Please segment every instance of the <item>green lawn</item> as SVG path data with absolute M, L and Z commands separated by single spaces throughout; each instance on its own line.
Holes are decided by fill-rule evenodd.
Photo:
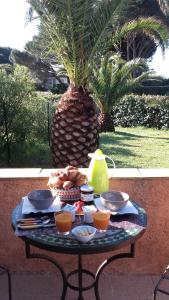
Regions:
M 51 157 L 50 152 L 50 148 L 47 142 L 46 143 L 40 142 L 40 143 L 36 141 L 35 142 L 29 143 L 18 143 L 11 146 L 11 161 L 9 165 L 7 162 L 6 153 L 3 152 L 3 155 L 0 151 L 0 168 L 10 168 L 8 167 L 15 168 L 32 168 L 36 167 L 43 168 L 52 168 Z
M 169 168 L 169 130 L 163 130 L 149 129 L 137 127 L 138 128 L 116 128 L 116 133 L 105 133 L 100 135 L 100 147 L 104 153 L 110 156 L 115 162 L 117 168 Z M 0 154 L 0 168 L 11 167 L 34 167 L 51 168 L 52 166 L 50 153 L 50 149 L 47 143 L 38 143 L 36 142 L 31 144 L 21 144 L 13 146 L 12 151 L 12 160 L 10 165 L 6 163 L 5 155 Z
M 151 129 L 138 127 L 136 128 L 116 128 L 115 134 L 106 133 L 101 135 L 100 140 L 101 145 L 101 149 L 115 161 L 117 168 L 169 168 L 169 130 L 161 130 Z

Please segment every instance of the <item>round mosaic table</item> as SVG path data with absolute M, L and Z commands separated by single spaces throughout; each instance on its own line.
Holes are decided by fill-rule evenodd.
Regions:
M 128 257 L 129 258 L 134 257 L 135 251 L 135 242 L 144 234 L 147 224 L 147 216 L 145 211 L 141 206 L 134 202 L 132 203 L 138 211 L 138 214 L 131 214 L 112 216 L 109 227 L 106 234 L 96 234 L 96 237 L 87 243 L 82 243 L 76 240 L 71 234 L 67 236 L 58 235 L 56 228 L 44 228 L 24 231 L 19 237 L 23 239 L 25 243 L 26 255 L 27 258 L 39 258 L 47 260 L 54 264 L 59 270 L 62 276 L 63 282 L 63 288 L 61 298 L 61 300 L 65 300 L 68 287 L 79 292 L 78 300 L 83 300 L 83 291 L 94 288 L 96 300 L 100 300 L 99 291 L 99 279 L 102 272 L 106 266 L 115 260 Z M 102 263 L 95 274 L 83 268 L 82 263 L 82 255 L 103 253 L 104 252 L 108 252 L 120 249 L 127 245 L 131 246 L 129 252 L 125 253 L 121 253 L 111 256 Z M 31 253 L 31 245 L 40 249 L 44 249 L 52 252 L 78 255 L 78 268 L 67 274 L 65 272 L 62 266 L 55 260 L 47 255 Z M 20 204 L 12 211 L 12 225 L 17 234 L 16 226 L 17 220 L 23 218 L 22 211 L 22 204 Z M 93 279 L 92 283 L 88 286 L 83 287 L 83 274 L 89 274 Z M 78 282 L 77 286 L 71 284 L 69 280 L 71 276 L 76 274 L 78 275 Z

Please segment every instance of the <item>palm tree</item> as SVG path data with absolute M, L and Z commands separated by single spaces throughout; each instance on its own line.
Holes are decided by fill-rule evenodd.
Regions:
M 120 46 L 120 52 L 122 53 L 122 57 L 127 60 L 134 59 L 138 57 L 145 58 L 145 59 L 150 58 L 153 56 L 156 51 L 157 47 L 157 45 L 155 41 L 150 37 L 152 36 L 147 35 L 146 32 L 137 32 L 123 39 Z M 153 17 L 157 19 L 169 29 L 169 17 L 168 19 L 169 11 L 169 1 L 167 0 L 140 0 L 137 4 L 132 11 L 132 13 L 126 14 L 123 20 L 120 20 L 120 25 L 122 26 L 125 21 L 126 21 L 142 17 L 144 18 Z
M 91 85 L 94 93 L 94 98 L 100 110 L 100 113 L 98 118 L 100 130 L 102 132 L 115 131 L 113 118 L 112 113 L 113 107 L 118 104 L 122 97 L 130 93 L 137 87 L 141 84 L 143 80 L 150 78 L 151 73 L 148 69 L 144 61 L 138 59 L 127 62 L 121 59 L 119 55 L 109 56 L 108 55 L 102 59 L 100 68 L 94 70 L 94 74 L 91 81 Z M 133 77 L 133 72 L 135 75 L 136 71 L 138 75 L 137 77 Z
M 101 53 L 105 50 L 103 42 L 107 36 L 112 37 L 112 29 L 109 25 L 116 21 L 117 17 L 120 19 L 125 10 L 132 5 L 133 0 L 126 1 L 124 0 L 92 0 L 94 1 L 84 0 L 27 0 L 39 16 L 47 35 L 46 44 L 51 52 L 56 54 L 57 57 L 64 66 L 70 80 L 70 84 L 67 92 L 63 94 L 57 107 L 54 115 L 52 129 L 52 147 L 53 165 L 56 167 L 63 167 L 69 164 L 80 167 L 88 166 L 88 153 L 95 151 L 98 146 L 98 125 L 97 120 L 96 105 L 90 94 L 88 86 L 90 73 L 97 54 Z M 152 26 L 154 30 L 151 35 L 157 34 L 161 41 L 166 34 L 166 30 L 162 28 L 160 23 L 152 20 Z M 127 35 L 128 29 L 114 33 L 114 42 L 117 46 L 119 40 L 117 37 L 121 38 L 122 34 Z M 147 23 L 144 19 L 142 22 L 137 22 L 137 28 L 143 30 Z

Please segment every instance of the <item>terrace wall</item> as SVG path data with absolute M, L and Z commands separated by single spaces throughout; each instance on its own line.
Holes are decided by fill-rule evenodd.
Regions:
M 136 255 L 134 259 L 123 259 L 114 263 L 113 265 L 107 268 L 107 271 L 114 271 L 120 273 L 145 274 L 160 274 L 162 270 L 169 262 L 169 245 L 168 241 L 169 235 L 169 169 L 116 169 L 110 170 L 110 190 L 120 190 L 128 193 L 132 199 L 141 204 L 147 212 L 148 216 L 148 227 L 146 232 L 141 239 L 137 241 L 136 251 Z M 30 191 L 34 189 L 46 188 L 47 183 L 51 170 L 33 169 L 0 169 L 0 263 L 8 266 L 13 271 L 20 271 L 24 270 L 29 271 L 51 271 L 55 269 L 46 262 L 38 260 L 29 260 L 25 258 L 24 244 L 22 240 L 15 236 L 11 226 L 11 214 L 12 210 L 21 199 L 21 197 L 25 195 Z M 53 257 L 58 258 L 60 262 L 65 266 L 66 270 L 74 269 L 76 262 L 76 257 L 62 254 L 52 254 Z M 107 254 L 93 256 L 84 258 L 85 266 L 95 270 L 98 265 L 103 259 L 107 257 Z M 46 253 L 46 251 L 33 249 L 36 252 L 41 252 Z M 86 169 L 82 169 L 85 174 Z

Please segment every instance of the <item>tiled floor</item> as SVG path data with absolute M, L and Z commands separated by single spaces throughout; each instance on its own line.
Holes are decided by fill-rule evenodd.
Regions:
M 100 294 L 101 300 L 152 300 L 154 286 L 158 279 L 158 276 L 126 275 L 117 275 L 107 274 L 102 276 L 100 280 Z M 61 279 L 58 274 L 44 273 L 27 273 L 12 273 L 12 292 L 13 300 L 60 300 L 61 283 Z M 7 300 L 8 298 L 6 280 L 5 276 L 0 276 L 0 300 Z M 67 296 L 66 300 L 76 300 L 78 297 L 77 292 L 72 290 L 68 289 Z M 84 293 L 84 300 L 95 300 L 93 290 Z M 169 300 L 169 296 L 159 294 L 156 300 Z M 88 280 L 85 280 L 86 285 Z

